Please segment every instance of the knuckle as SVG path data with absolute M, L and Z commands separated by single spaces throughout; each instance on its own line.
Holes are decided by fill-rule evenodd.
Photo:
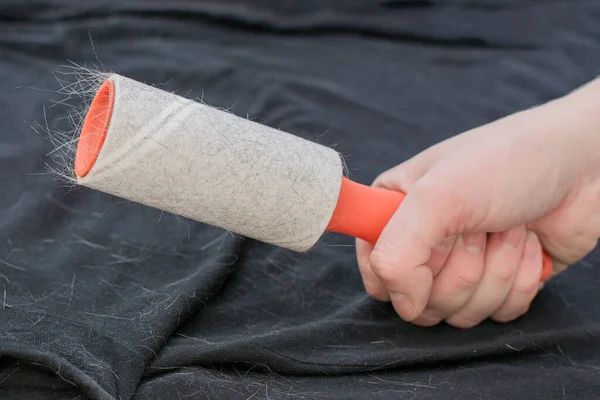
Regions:
M 446 322 L 452 326 L 461 329 L 469 329 L 474 327 L 480 324 L 480 321 L 471 318 L 464 315 L 457 314 L 446 320 Z
M 529 303 L 528 305 L 522 306 L 510 311 L 496 313 L 492 317 L 493 320 L 500 323 L 508 323 L 513 321 L 517 319 L 527 313 L 529 309 Z
M 420 317 L 415 320 L 410 322 L 412 323 L 411 324 L 422 327 L 432 327 L 437 325 L 442 321 L 439 319 L 428 319 L 426 318 Z
M 526 282 L 521 282 L 517 283 L 513 286 L 512 291 L 516 293 L 522 297 L 526 297 L 528 298 L 532 296 L 539 288 L 539 282 L 534 280 L 529 280 Z
M 395 278 L 395 269 L 392 263 L 391 263 L 385 258 L 381 258 L 372 256 L 370 263 L 371 269 L 374 274 L 384 283 L 388 283 Z
M 496 314 L 492 316 L 492 320 L 499 323 L 508 323 L 512 321 L 514 319 L 511 314 Z
M 481 279 L 481 274 L 478 268 L 471 268 L 465 265 L 465 266 L 459 268 L 456 273 L 454 277 L 454 289 L 459 290 L 469 289 L 474 286 L 478 285 Z
M 514 280 L 517 272 L 516 268 L 510 268 L 507 266 L 500 266 L 502 267 L 492 269 L 488 272 L 493 279 L 500 285 L 505 286 L 511 284 Z

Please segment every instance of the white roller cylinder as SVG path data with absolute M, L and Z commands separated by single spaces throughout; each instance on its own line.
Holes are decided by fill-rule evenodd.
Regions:
M 80 185 L 215 226 L 264 242 L 297 251 L 304 251 L 312 247 L 323 234 L 336 206 L 343 174 L 342 160 L 339 154 L 330 148 L 199 103 L 116 74 L 107 78 L 114 83 L 114 102 L 104 142 L 89 173 L 76 179 Z

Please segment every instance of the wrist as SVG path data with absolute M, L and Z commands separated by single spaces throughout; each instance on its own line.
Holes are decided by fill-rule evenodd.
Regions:
M 561 98 L 548 104 L 550 108 L 549 111 L 556 120 L 556 133 L 559 137 L 557 142 L 560 153 L 566 157 L 565 162 L 575 168 L 579 177 L 585 180 L 600 180 L 600 78 L 596 78 Z M 563 158 L 559 157 L 557 161 Z

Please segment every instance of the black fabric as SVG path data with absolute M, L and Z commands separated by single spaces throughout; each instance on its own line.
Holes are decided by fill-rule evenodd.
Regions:
M 0 399 L 7 399 L 358 399 L 586 399 L 599 398 L 600 336 L 599 258 L 596 252 L 547 286 L 524 318 L 506 325 L 489 322 L 466 332 L 445 325 L 424 329 L 402 322 L 389 306 L 366 297 L 356 264 L 352 238 L 328 234 L 312 252 L 298 254 L 234 236 L 217 229 L 91 191 L 66 187 L 45 171 L 53 145 L 29 126 L 37 122 L 56 130 L 64 128 L 65 107 L 49 105 L 60 98 L 52 72 L 70 62 L 103 68 L 192 97 L 337 149 L 345 155 L 352 178 L 364 183 L 429 146 L 454 134 L 560 95 L 595 77 L 600 63 L 600 2 L 587 1 L 438 1 L 278 0 L 147 1 L 0 0 Z

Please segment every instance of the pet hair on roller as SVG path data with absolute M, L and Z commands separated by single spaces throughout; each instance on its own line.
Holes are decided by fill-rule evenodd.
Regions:
M 81 130 L 75 158 L 74 171 L 79 185 L 162 210 L 264 242 L 295 251 L 306 251 L 315 245 L 326 231 L 342 233 L 374 243 L 404 198 L 403 193 L 370 187 L 352 181 L 344 176 L 342 160 L 338 152 L 330 148 L 113 73 L 103 82 L 92 101 Z M 551 274 L 552 261 L 545 253 L 543 281 Z

